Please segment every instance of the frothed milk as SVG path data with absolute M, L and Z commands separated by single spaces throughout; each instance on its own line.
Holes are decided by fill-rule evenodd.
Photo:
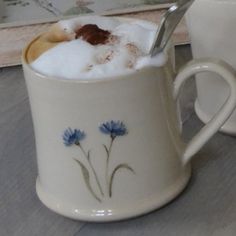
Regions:
M 156 25 L 152 23 L 140 20 L 126 21 L 115 18 L 102 17 L 98 16 L 87 16 L 68 20 L 60 21 L 51 28 L 46 34 L 41 36 L 38 40 L 34 41 L 29 49 L 27 54 L 28 62 L 34 70 L 46 75 L 62 78 L 73 79 L 82 79 L 103 78 L 108 76 L 119 75 L 131 72 L 150 65 L 159 66 L 166 62 L 166 58 L 164 53 L 151 58 L 148 54 L 154 39 L 155 33 L 157 29 Z

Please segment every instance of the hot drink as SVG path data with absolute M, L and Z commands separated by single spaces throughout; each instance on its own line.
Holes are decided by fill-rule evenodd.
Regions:
M 27 59 L 32 68 L 41 73 L 50 76 L 61 77 L 71 79 L 96 78 L 127 73 L 144 67 L 150 65 L 160 65 L 165 62 L 165 58 L 162 54 L 152 58 L 148 55 L 157 29 L 157 25 L 139 20 L 129 21 L 120 20 L 112 18 L 93 16 L 88 17 L 83 17 L 62 21 L 55 24 L 44 34 L 35 40 L 28 49 Z

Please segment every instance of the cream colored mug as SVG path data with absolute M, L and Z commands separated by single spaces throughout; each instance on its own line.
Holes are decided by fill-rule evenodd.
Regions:
M 60 214 L 74 219 L 100 222 L 124 219 L 144 214 L 160 207 L 172 200 L 184 189 L 190 177 L 190 161 L 192 157 L 219 129 L 231 114 L 236 105 L 236 82 L 232 69 L 223 62 L 210 59 L 193 61 L 180 71 L 173 83 L 173 67 L 171 58 L 161 67 L 148 67 L 125 75 L 108 77 L 98 80 L 68 80 L 45 76 L 32 70 L 25 60 L 27 47 L 24 51 L 22 62 L 30 101 L 36 141 L 37 157 L 39 175 L 37 179 L 36 188 L 39 198 L 47 207 Z M 214 72 L 220 75 L 229 86 L 230 93 L 226 103 L 212 120 L 208 122 L 192 140 L 186 145 L 181 139 L 181 127 L 176 104 L 181 87 L 190 76 L 204 71 Z

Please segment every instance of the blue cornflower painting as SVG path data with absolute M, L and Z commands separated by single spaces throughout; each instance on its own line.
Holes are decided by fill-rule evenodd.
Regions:
M 66 146 L 70 146 L 74 144 L 79 144 L 81 140 L 82 141 L 85 137 L 85 133 L 82 131 L 78 129 L 71 130 L 73 129 L 69 128 L 65 130 L 63 135 L 63 139 L 64 143 Z
M 117 165 L 110 170 L 111 166 L 110 167 L 110 162 L 112 150 L 113 145 L 116 138 L 129 134 L 125 125 L 122 121 L 116 121 L 112 120 L 102 123 L 99 127 L 100 132 L 104 134 L 109 135 L 110 141 L 108 145 L 104 144 L 103 145 L 104 150 L 106 155 L 105 162 L 105 168 L 104 172 L 106 184 L 106 186 L 102 186 L 101 182 L 98 176 L 96 169 L 93 165 L 91 158 L 91 150 L 85 150 L 84 146 L 82 141 L 86 138 L 85 132 L 79 129 L 75 129 L 67 128 L 64 132 L 62 136 L 63 141 L 65 146 L 69 147 L 70 146 L 75 145 L 80 148 L 81 153 L 85 159 L 82 161 L 79 159 L 74 159 L 75 162 L 80 166 L 83 177 L 88 190 L 91 194 L 97 201 L 101 202 L 106 196 L 110 198 L 112 197 L 113 188 L 113 184 L 114 178 L 117 172 L 121 169 L 125 169 L 133 173 L 135 173 L 133 169 L 126 163 L 122 163 Z M 97 192 L 94 188 L 94 184 L 90 184 L 93 178 L 97 187 Z
M 117 136 L 122 136 L 126 134 L 127 134 L 127 130 L 126 127 L 123 122 L 119 121 L 115 121 L 111 120 L 113 121 L 106 122 L 101 125 L 100 126 L 99 128 L 102 133 L 110 135 L 113 139 L 114 138 Z

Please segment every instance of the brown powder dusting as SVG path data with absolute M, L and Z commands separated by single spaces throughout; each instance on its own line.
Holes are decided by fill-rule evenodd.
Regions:
M 99 54 L 99 56 L 97 56 L 96 60 L 98 64 L 104 64 L 109 62 L 113 59 L 114 55 L 114 51 L 113 50 L 109 50 L 104 53 L 102 54 Z
M 101 29 L 96 25 L 94 24 L 87 24 L 83 26 L 76 31 L 76 38 L 80 38 L 80 37 L 84 40 L 93 45 L 104 44 L 106 44 L 108 40 L 111 33 L 109 31 Z
M 88 72 L 88 71 L 92 70 L 93 66 L 92 64 L 89 64 L 85 67 L 84 72 Z
M 120 42 L 120 38 L 118 36 L 114 35 L 111 34 L 108 39 L 107 42 L 109 44 L 118 44 Z
M 126 46 L 127 49 L 131 55 L 138 56 L 140 52 L 137 46 L 131 43 L 127 43 Z

